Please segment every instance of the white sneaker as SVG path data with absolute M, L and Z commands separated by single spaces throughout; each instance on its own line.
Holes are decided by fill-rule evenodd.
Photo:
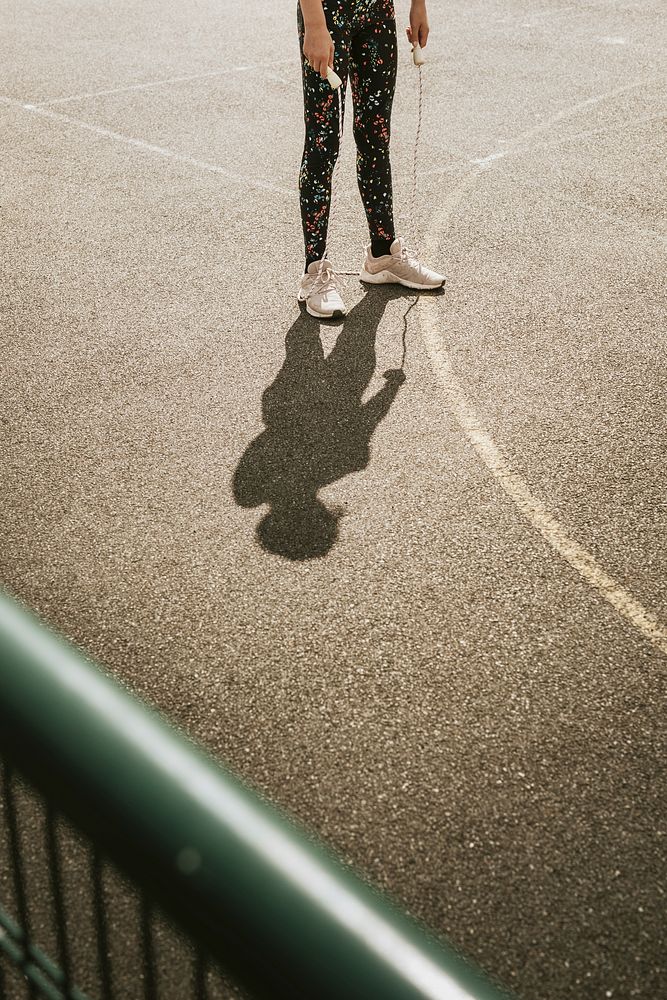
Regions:
M 310 315 L 320 318 L 344 317 L 347 311 L 337 288 L 333 266 L 328 258 L 322 260 L 313 262 L 309 266 L 307 272 L 303 275 L 297 295 L 297 302 L 305 302 L 307 311 Z M 317 274 L 321 266 L 321 272 Z
M 446 281 L 444 276 L 426 267 L 418 260 L 416 252 L 407 246 L 404 237 L 394 239 L 390 247 L 390 254 L 376 258 L 372 256 L 370 242 L 365 248 L 365 256 L 360 275 L 360 280 L 373 284 L 396 283 L 415 289 L 431 289 L 441 287 Z

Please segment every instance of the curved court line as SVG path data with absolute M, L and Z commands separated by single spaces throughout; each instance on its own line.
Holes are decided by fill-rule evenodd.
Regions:
M 527 482 L 512 467 L 503 455 L 490 434 L 483 426 L 455 376 L 448 352 L 438 331 L 441 320 L 437 299 L 424 296 L 420 301 L 420 328 L 434 372 L 449 401 L 453 413 L 460 427 L 480 458 L 521 513 L 555 551 L 573 567 L 581 577 L 623 617 L 656 649 L 667 657 L 667 628 L 613 577 L 609 574 L 585 548 L 568 535 L 564 527 L 539 499 L 532 494 Z M 489 163 L 477 166 L 451 193 L 434 216 L 426 235 L 430 252 L 436 254 L 435 234 L 444 230 L 451 216 L 481 173 L 490 167 Z M 667 667 L 659 666 L 658 670 L 667 675 Z
M 667 629 L 620 584 L 603 569 L 590 553 L 568 536 L 564 528 L 542 503 L 533 496 L 525 480 L 511 468 L 488 432 L 483 428 L 454 375 L 447 352 L 438 335 L 439 318 L 437 302 L 423 297 L 422 306 L 427 321 L 421 324 L 424 340 L 436 375 L 449 398 L 457 421 L 482 460 L 523 515 L 542 535 L 555 551 L 570 563 L 576 571 L 656 648 L 667 656 Z M 253 181 L 246 176 L 237 175 L 212 164 L 44 108 L 0 95 L 1 103 L 73 125 L 77 127 L 220 175 L 233 182 L 291 196 L 293 191 L 262 181 Z M 518 142 L 591 104 L 634 88 L 648 81 L 640 81 L 579 103 L 519 135 L 508 149 L 476 161 L 474 167 L 452 191 L 432 220 L 432 224 L 426 235 L 434 243 L 434 233 L 442 230 L 479 175 L 503 157 L 519 151 Z

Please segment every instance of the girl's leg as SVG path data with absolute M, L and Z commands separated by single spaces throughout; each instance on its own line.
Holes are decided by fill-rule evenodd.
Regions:
M 393 201 L 390 155 L 390 123 L 397 72 L 397 37 L 393 0 L 349 0 L 354 12 L 350 59 L 350 70 L 354 109 L 354 135 L 357 148 L 357 179 L 366 214 L 374 256 L 389 252 L 389 247 L 394 238 Z
M 305 142 L 299 177 L 300 204 L 306 256 L 306 269 L 311 262 L 320 260 L 325 252 L 331 197 L 331 183 L 333 171 L 339 152 L 338 96 L 327 81 L 309 66 L 303 54 L 304 24 L 300 4 L 297 2 L 297 22 L 302 68 L 304 104 Z M 342 81 L 343 109 L 350 53 L 349 0 L 322 0 L 327 24 L 335 46 L 334 68 Z

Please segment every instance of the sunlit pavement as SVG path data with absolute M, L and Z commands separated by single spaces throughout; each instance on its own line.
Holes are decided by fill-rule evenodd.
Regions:
M 664 939 L 667 844 L 664 683 L 667 672 L 667 552 L 665 526 L 666 66 L 662 3 L 430 3 L 416 234 L 408 220 L 418 78 L 403 38 L 392 136 L 398 229 L 417 240 L 425 260 L 448 275 L 445 294 L 420 300 L 345 278 L 346 323 L 317 325 L 295 303 L 302 254 L 296 183 L 304 131 L 294 4 L 197 2 L 102 5 L 27 0 L 1 19 L 0 119 L 3 249 L 0 259 L 1 445 L 0 579 L 4 585 L 274 800 L 294 813 L 370 877 L 526 1000 L 656 999 L 667 994 Z M 343 270 L 360 265 L 365 234 L 348 119 L 330 254 Z M 400 31 L 409 6 L 398 3 Z

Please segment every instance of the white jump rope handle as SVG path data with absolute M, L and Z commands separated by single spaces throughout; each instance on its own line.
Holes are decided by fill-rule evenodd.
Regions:
M 336 74 L 332 67 L 328 66 L 327 69 L 327 79 L 333 90 L 337 90 L 342 84 L 340 77 Z
M 419 66 L 423 65 L 426 61 L 423 51 L 419 44 L 420 43 L 415 43 L 412 48 L 414 65 Z

